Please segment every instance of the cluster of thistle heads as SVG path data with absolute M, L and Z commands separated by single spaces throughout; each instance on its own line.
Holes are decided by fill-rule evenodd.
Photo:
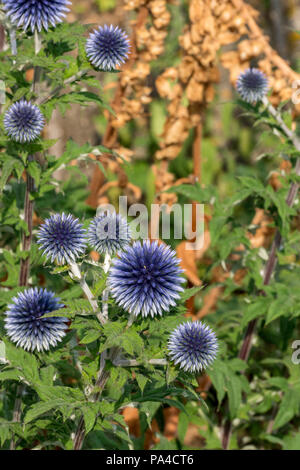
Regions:
M 130 228 L 126 220 L 121 215 L 107 212 L 96 215 L 86 230 L 81 222 L 70 214 L 55 214 L 44 221 L 37 234 L 37 244 L 48 261 L 60 265 L 73 265 L 86 253 L 88 246 L 109 258 L 111 263 L 107 280 L 107 288 L 118 306 L 134 318 L 143 317 L 152 318 L 166 314 L 177 302 L 183 289 L 182 284 L 184 280 L 180 266 L 180 261 L 173 250 L 169 246 L 153 241 L 131 241 Z M 5 324 L 8 335 L 17 345 L 31 351 L 44 351 L 57 344 L 65 336 L 67 318 L 51 316 L 52 312 L 64 306 L 53 293 L 41 288 L 30 288 L 14 297 L 6 312 Z M 214 332 L 206 324 L 196 321 L 183 323 L 171 333 L 168 344 L 168 352 L 171 359 L 184 370 L 197 373 L 209 366 L 217 356 L 217 339 Z
M 45 256 L 50 262 L 60 265 L 71 265 L 84 255 L 89 245 L 98 252 L 112 258 L 107 281 L 107 288 L 118 306 L 136 318 L 140 316 L 153 318 L 167 313 L 179 300 L 183 282 L 182 271 L 176 253 L 169 246 L 148 241 L 132 241 L 127 221 L 118 214 L 99 214 L 94 218 L 87 229 L 73 215 L 55 214 L 46 220 L 39 230 L 37 243 Z M 47 351 L 52 346 L 56 346 L 66 334 L 66 318 L 58 316 L 51 316 L 51 312 L 65 307 L 54 293 L 44 289 L 35 287 L 27 289 L 13 298 L 6 312 L 5 324 L 8 336 L 18 346 L 30 351 Z M 171 334 L 168 343 L 168 354 L 175 364 L 186 371 L 197 373 L 209 366 L 214 360 L 217 354 L 218 344 L 216 336 L 210 327 L 199 321 L 181 323 Z M 8 17 L 13 25 L 34 33 L 55 26 L 63 21 L 71 3 L 67 0 L 1 0 Z M 97 70 L 112 71 L 125 62 L 130 52 L 129 36 L 117 26 L 105 25 L 91 32 L 86 42 L 86 54 L 91 63 Z M 4 127 L 7 134 L 12 140 L 21 143 L 32 142 L 39 137 L 45 124 L 45 119 L 39 107 L 23 99 L 10 106 L 4 117 Z M 236 83 L 237 90 L 243 100 L 249 103 L 254 104 L 264 99 L 268 91 L 268 80 L 264 73 L 251 67 L 240 74 Z
M 40 32 L 44 27 L 47 31 L 49 27 L 53 27 L 62 22 L 69 10 L 68 5 L 72 4 L 67 0 L 2 0 L 3 6 L 6 12 L 7 16 L 15 27 L 23 27 L 24 31 Z M 127 34 L 117 26 L 109 25 L 105 25 L 94 30 L 89 36 L 86 42 L 86 53 L 88 58 L 95 69 L 105 71 L 113 71 L 125 62 L 128 57 L 130 50 L 130 44 Z M 22 99 L 11 106 L 5 114 L 4 121 L 4 127 L 7 135 L 13 140 L 19 143 L 28 143 L 37 139 L 40 135 L 45 124 L 44 116 L 38 107 L 30 102 Z

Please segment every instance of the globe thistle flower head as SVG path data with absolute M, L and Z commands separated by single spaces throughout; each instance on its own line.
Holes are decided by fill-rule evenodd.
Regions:
M 268 80 L 264 73 L 258 69 L 254 68 L 249 68 L 240 74 L 237 80 L 236 85 L 237 90 L 243 100 L 247 102 L 252 104 L 262 100 L 265 95 L 267 94 L 269 86 L 268 84 Z
M 176 305 L 176 300 L 180 297 L 180 293 L 183 289 L 180 284 L 185 281 L 181 276 L 182 271 L 179 266 L 179 259 L 176 258 L 176 252 L 171 250 L 169 246 L 160 245 L 156 242 L 147 241 L 142 242 L 136 242 L 125 251 L 121 253 L 119 258 L 114 258 L 108 279 L 108 286 L 117 304 L 130 313 L 136 316 L 141 315 L 144 317 L 151 316 L 160 315 L 164 312 L 169 311 L 170 307 Z
M 61 265 L 74 262 L 78 257 L 84 253 L 87 244 L 86 237 L 86 232 L 81 223 L 70 214 L 66 215 L 64 214 L 55 214 L 45 220 L 38 233 L 38 239 L 39 249 L 42 250 L 44 255 L 53 262 L 54 261 Z
M 65 336 L 67 327 L 66 323 L 67 319 L 63 317 L 53 317 L 41 318 L 45 315 L 65 306 L 54 295 L 54 293 L 41 288 L 30 288 L 14 297 L 5 314 L 5 328 L 10 339 L 17 345 L 28 351 L 40 351 L 49 350 L 50 346 L 55 346 Z
M 47 31 L 50 25 L 54 27 L 63 20 L 70 8 L 66 7 L 72 3 L 67 0 L 2 0 L 6 12 L 12 23 L 18 27 L 22 25 L 24 30 L 30 28 L 33 33 L 36 30 L 40 32 L 44 27 Z
M 89 37 L 86 44 L 86 52 L 90 61 L 94 67 L 106 71 L 111 71 L 116 69 L 116 67 L 125 62 L 128 56 L 130 47 L 128 35 L 117 26 L 109 25 L 111 26 L 105 25 L 95 30 Z
M 88 231 L 88 237 L 90 245 L 98 252 L 112 255 L 128 246 L 130 239 L 130 231 L 126 220 L 118 214 L 114 213 L 108 213 L 107 215 L 103 213 L 95 217 L 90 224 Z
M 218 344 L 216 336 L 212 329 L 204 323 L 199 321 L 189 322 L 191 321 L 179 325 L 172 333 L 171 333 L 168 344 L 169 355 L 174 362 L 176 364 L 185 371 L 190 372 L 199 372 L 208 367 L 214 360 L 216 356 L 218 348 Z
M 20 143 L 27 143 L 36 140 L 40 135 L 45 124 L 45 119 L 39 108 L 26 100 L 23 99 L 11 105 L 4 115 L 4 127 L 7 135 L 13 140 Z

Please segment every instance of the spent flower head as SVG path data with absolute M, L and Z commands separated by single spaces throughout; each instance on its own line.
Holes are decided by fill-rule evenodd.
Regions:
M 109 25 L 111 26 L 105 25 L 100 27 L 90 34 L 86 44 L 86 52 L 90 61 L 95 68 L 107 71 L 113 71 L 122 63 L 124 63 L 128 56 L 130 47 L 127 34 L 117 26 Z
M 75 262 L 77 258 L 83 254 L 87 245 L 86 236 L 86 232 L 79 220 L 70 214 L 66 215 L 63 213 L 61 214 L 54 214 L 43 223 L 38 233 L 38 240 L 39 248 L 47 258 L 51 260 L 51 262 L 55 261 L 59 264 L 66 264 Z
M 36 350 L 39 351 L 48 350 L 51 346 L 55 346 L 65 336 L 67 327 L 66 323 L 67 319 L 63 317 L 50 317 L 42 318 L 44 315 L 64 307 L 58 298 L 55 297 L 54 293 L 42 288 L 29 288 L 12 299 L 12 303 L 8 305 L 8 309 L 5 313 L 5 328 L 10 339 L 19 346 L 26 350 L 32 351 Z
M 176 256 L 176 252 L 171 250 L 169 246 L 160 245 L 156 242 L 144 241 L 143 244 L 140 242 L 136 242 L 121 253 L 119 258 L 114 259 L 108 279 L 108 286 L 113 297 L 119 306 L 136 316 L 141 315 L 144 317 L 151 316 L 160 315 L 164 312 L 169 311 L 170 307 L 176 305 L 176 300 L 180 298 L 180 293 L 183 289 L 180 284 L 185 281 L 181 276 L 182 270 L 179 266 L 179 260 Z
M 168 348 L 169 354 L 174 363 L 184 370 L 190 372 L 199 372 L 208 367 L 214 360 L 216 356 L 218 348 L 218 344 L 216 336 L 212 329 L 204 323 L 199 321 L 181 323 L 171 334 L 168 343 Z

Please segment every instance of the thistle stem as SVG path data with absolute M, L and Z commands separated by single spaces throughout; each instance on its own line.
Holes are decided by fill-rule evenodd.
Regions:
M 26 186 L 24 206 L 24 220 L 27 226 L 27 232 L 23 233 L 22 247 L 22 251 L 28 252 L 26 258 L 21 260 L 19 280 L 19 286 L 27 286 L 28 284 L 30 268 L 30 258 L 29 253 L 31 246 L 32 241 L 33 221 L 33 210 L 34 202 L 31 198 L 31 194 L 34 190 L 34 181 L 27 171 L 26 174 Z M 28 156 L 28 162 L 32 161 L 35 158 L 32 156 Z
M 34 203 L 30 195 L 35 189 L 34 180 L 26 170 L 26 186 L 24 204 L 24 220 L 27 226 L 27 231 L 23 233 L 22 246 L 22 251 L 28 252 L 25 259 L 21 258 L 19 280 L 19 286 L 26 286 L 28 285 L 30 269 L 30 258 L 29 253 L 32 241 L 33 221 L 33 209 Z M 14 405 L 13 418 L 13 422 L 19 422 L 21 418 L 21 405 L 22 403 L 21 396 L 24 386 L 20 384 L 17 389 L 17 393 Z M 12 27 L 10 31 L 10 38 L 12 54 L 17 56 L 16 28 Z M 39 74 L 37 72 L 37 67 L 34 68 L 34 77 L 32 86 L 32 90 L 35 91 L 36 85 L 40 78 Z M 14 435 L 13 434 L 9 449 L 14 450 L 16 446 Z M 35 55 L 39 52 L 35 39 Z M 34 156 L 30 155 L 28 157 L 28 162 L 34 160 Z
M 86 296 L 93 310 L 96 314 L 99 321 L 102 325 L 106 323 L 106 320 L 103 315 L 99 310 L 98 303 L 96 299 L 94 297 L 90 289 L 83 276 L 77 263 L 76 264 L 75 262 L 70 264 L 70 270 L 76 280 L 78 280 L 82 289 Z
M 16 29 L 13 25 L 9 30 L 10 42 L 11 47 L 11 51 L 12 55 L 16 56 L 17 54 L 17 48 L 16 33 Z M 14 63 L 16 62 L 14 61 L 13 61 Z
M 282 242 L 282 236 L 279 230 L 277 229 L 269 254 L 268 260 L 265 267 L 263 282 L 265 286 L 269 285 L 276 268 L 277 262 L 277 254 Z M 265 96 L 262 101 L 270 113 L 275 119 L 282 132 L 288 137 L 298 152 L 300 152 L 300 141 L 293 131 L 286 126 L 280 114 L 272 105 Z M 247 361 L 251 351 L 253 338 L 257 323 L 257 319 L 250 321 L 247 327 L 242 345 L 241 346 L 238 357 L 243 360 Z M 229 447 L 232 430 L 232 423 L 228 420 L 226 420 L 223 428 L 222 439 L 222 446 L 225 451 Z M 286 204 L 290 207 L 292 207 L 295 201 L 299 187 L 299 183 L 292 183 L 289 190 L 286 200 Z M 300 157 L 298 157 L 296 162 L 295 169 L 296 175 L 300 176 Z M 263 291 L 260 295 L 264 295 Z
M 133 367 L 137 366 L 142 365 L 142 362 L 133 359 L 131 360 L 121 359 L 117 359 L 113 361 L 113 364 L 116 366 L 127 367 Z M 152 365 L 163 366 L 168 364 L 168 361 L 165 359 L 150 359 L 147 363 Z
M 41 105 L 45 103 L 59 93 L 62 89 L 71 84 L 81 79 L 89 70 L 84 70 L 80 71 L 76 74 L 75 74 L 64 81 L 63 84 L 58 86 L 51 91 L 45 96 L 37 99 L 37 105 Z
M 72 263 L 70 266 L 72 274 L 78 279 L 82 288 L 99 320 L 102 325 L 108 321 L 108 307 L 107 303 L 108 297 L 108 289 L 104 289 L 102 297 L 102 312 L 99 312 L 97 300 L 95 300 L 76 263 Z M 100 357 L 100 366 L 96 382 L 96 386 L 99 391 L 95 394 L 94 401 L 97 401 L 103 390 L 109 377 L 109 372 L 105 370 L 105 367 L 107 355 L 107 351 L 103 351 Z M 74 450 L 81 450 L 85 437 L 85 425 L 83 416 L 81 416 L 78 423 L 74 438 Z M 106 254 L 103 268 L 105 273 L 107 273 L 110 267 L 111 259 L 109 255 Z M 112 349 L 111 354 L 113 359 L 115 353 Z
M 108 318 L 108 305 L 109 289 L 106 287 L 103 292 L 102 297 L 102 315 L 103 317 L 107 322 Z M 104 262 L 103 267 L 104 273 L 107 274 L 109 270 L 111 263 L 111 256 L 107 253 L 106 253 Z

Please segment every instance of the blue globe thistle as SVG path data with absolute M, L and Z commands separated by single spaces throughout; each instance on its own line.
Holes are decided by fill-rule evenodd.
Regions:
M 26 31 L 29 27 L 33 33 L 36 29 L 40 32 L 43 26 L 47 31 L 50 23 L 54 28 L 56 24 L 61 22 L 70 8 L 66 7 L 72 3 L 67 0 L 2 0 L 5 9 L 10 20 L 17 26 L 22 26 Z
M 114 213 L 110 213 L 106 214 L 102 213 L 94 218 L 90 224 L 88 231 L 88 238 L 91 246 L 100 253 L 107 253 L 112 255 L 128 246 L 130 239 L 130 234 L 129 227 L 126 220 L 118 214 Z
M 14 141 L 21 143 L 31 142 L 37 139 L 41 133 L 45 124 L 45 119 L 39 108 L 26 100 L 23 99 L 15 103 L 9 107 L 4 116 L 4 127 L 7 134 Z
M 124 62 L 128 56 L 130 47 L 127 34 L 121 30 L 118 26 L 114 27 L 113 25 L 104 25 L 90 34 L 86 44 L 86 52 L 89 59 L 96 68 L 106 71 L 110 71 L 115 70 L 117 66 Z
M 55 259 L 58 264 L 66 264 L 74 262 L 78 256 L 84 253 L 87 244 L 86 239 L 86 232 L 81 223 L 70 214 L 66 215 L 64 214 L 55 214 L 45 220 L 38 233 L 38 240 L 37 242 L 44 255 L 53 262 Z
M 170 307 L 176 305 L 175 300 L 180 297 L 179 292 L 184 291 L 180 284 L 185 281 L 180 275 L 182 271 L 179 266 L 179 259 L 176 258 L 176 252 L 171 250 L 168 246 L 160 245 L 156 242 L 144 241 L 144 243 L 136 242 L 125 251 L 121 253 L 119 258 L 114 259 L 108 279 L 108 286 L 114 299 L 125 310 L 137 316 L 140 314 L 144 317 L 150 316 L 161 315 L 164 311 L 169 311 Z
M 183 370 L 191 372 L 198 372 L 208 367 L 214 360 L 216 356 L 218 348 L 218 344 L 216 336 L 212 329 L 205 324 L 199 321 L 182 323 L 171 333 L 168 344 L 168 348 L 169 354 L 175 364 L 178 364 Z
M 268 80 L 264 73 L 258 69 L 254 68 L 249 68 L 240 74 L 237 80 L 236 84 L 237 90 L 243 100 L 247 102 L 252 104 L 262 100 L 263 97 L 267 94 L 269 86 L 268 84 Z
M 9 338 L 17 345 L 26 350 L 33 351 L 36 349 L 38 351 L 49 350 L 50 346 L 55 346 L 65 336 L 67 327 L 66 323 L 67 319 L 63 317 L 54 317 L 40 318 L 45 315 L 65 306 L 55 297 L 54 293 L 41 288 L 30 288 L 14 297 L 6 312 L 5 325 Z

